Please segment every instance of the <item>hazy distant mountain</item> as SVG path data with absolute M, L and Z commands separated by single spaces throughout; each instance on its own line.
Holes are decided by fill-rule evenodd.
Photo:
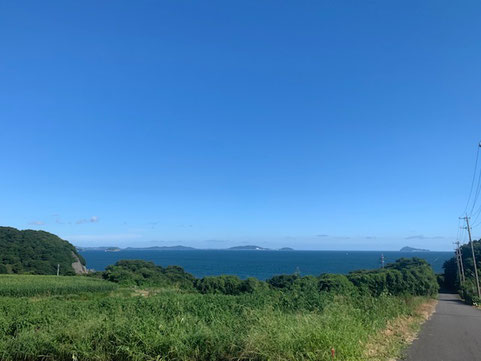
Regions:
M 173 250 L 177 251 L 188 250 L 200 250 L 195 248 L 181 245 L 177 245 L 175 246 L 164 246 L 142 247 L 129 247 L 125 248 L 113 247 L 77 247 L 77 251 L 95 251 L 116 252 L 125 250 L 130 251 L 138 250 L 151 251 L 164 251 Z M 244 246 L 238 246 L 227 248 L 227 250 L 273 250 L 271 249 L 262 247 L 254 245 L 248 245 Z M 294 251 L 294 249 L 289 247 L 284 247 L 277 250 L 281 251 Z
M 119 250 L 121 249 L 117 247 L 108 246 L 110 247 L 104 246 L 101 246 L 97 247 L 77 247 L 75 248 L 79 251 L 105 251 L 116 250 L 114 249 Z
M 407 246 L 400 249 L 401 252 L 429 252 L 429 250 L 425 249 L 414 248 L 412 247 Z
M 248 245 L 244 246 L 237 246 L 228 248 L 228 250 L 270 250 L 267 248 L 265 248 L 254 245 Z
M 117 252 L 121 250 L 120 248 L 116 247 L 109 247 L 105 249 L 105 252 Z
M 195 248 L 191 247 L 184 246 L 180 245 L 175 245 L 177 246 L 158 246 L 150 247 L 140 248 L 128 247 L 124 249 L 126 250 L 195 250 Z

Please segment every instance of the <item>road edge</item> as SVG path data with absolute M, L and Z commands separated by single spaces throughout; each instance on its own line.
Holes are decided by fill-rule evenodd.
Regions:
M 434 312 L 438 303 L 438 299 L 427 299 L 416 307 L 412 315 L 407 315 L 400 316 L 388 322 L 385 328 L 372 337 L 366 345 L 365 361 L 394 361 L 401 356 L 403 351 L 416 339 L 423 324 L 430 319 Z

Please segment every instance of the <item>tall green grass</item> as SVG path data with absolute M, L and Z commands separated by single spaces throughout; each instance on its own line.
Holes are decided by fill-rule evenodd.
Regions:
M 88 297 L 57 296 L 32 299 L 25 297 L 0 297 L 0 360 L 94 360 L 98 361 L 123 360 L 312 360 L 330 360 L 330 348 L 336 348 L 336 360 L 363 360 L 364 351 L 363 346 L 370 337 L 384 327 L 387 321 L 400 315 L 410 314 L 421 298 L 407 298 L 382 295 L 378 297 L 364 296 L 344 297 L 325 292 L 314 294 L 277 291 L 273 290 L 236 296 L 216 294 L 184 293 L 173 290 L 164 290 L 154 296 L 146 297 L 118 292 L 109 295 L 99 294 Z
M 117 285 L 103 280 L 76 276 L 58 276 L 22 275 L 0 275 L 0 296 L 27 297 L 45 295 L 56 295 L 75 294 L 87 292 L 90 293 L 111 291 L 117 288 Z

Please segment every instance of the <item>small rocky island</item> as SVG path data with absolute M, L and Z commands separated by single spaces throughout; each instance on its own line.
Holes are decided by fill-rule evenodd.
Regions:
M 415 248 L 407 246 L 400 249 L 400 252 L 430 252 L 430 250 L 426 249 Z

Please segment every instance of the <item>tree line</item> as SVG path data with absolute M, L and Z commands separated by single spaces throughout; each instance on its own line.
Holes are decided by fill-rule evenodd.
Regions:
M 472 303 L 480 304 L 481 301 L 477 295 L 476 285 L 475 280 L 474 265 L 471 247 L 469 243 L 464 245 L 460 246 L 460 252 L 462 259 L 465 277 L 465 281 L 463 283 L 457 263 L 456 257 L 452 257 L 443 264 L 444 271 L 443 275 L 442 284 L 445 288 L 457 291 L 468 304 L 474 304 Z M 481 240 L 473 241 L 473 245 L 478 273 L 481 269 Z
M 379 296 L 383 293 L 393 295 L 402 295 L 431 296 L 436 294 L 439 288 L 436 276 L 431 267 L 425 260 L 418 258 L 402 258 L 384 268 L 375 270 L 363 270 L 351 272 L 347 275 L 326 273 L 319 276 L 302 276 L 298 274 L 286 275 L 278 275 L 264 281 L 253 278 L 248 278 L 244 280 L 232 275 L 208 276 L 201 278 L 196 278 L 178 266 L 161 267 L 145 260 L 122 260 L 113 265 L 108 266 L 104 272 L 98 272 L 93 275 L 109 281 L 131 286 L 174 287 L 186 290 L 195 291 L 205 294 L 215 294 L 236 295 L 272 289 L 283 291 L 293 291 L 300 292 L 311 291 L 320 292 L 325 291 L 342 294 L 368 294 L 374 296 Z

